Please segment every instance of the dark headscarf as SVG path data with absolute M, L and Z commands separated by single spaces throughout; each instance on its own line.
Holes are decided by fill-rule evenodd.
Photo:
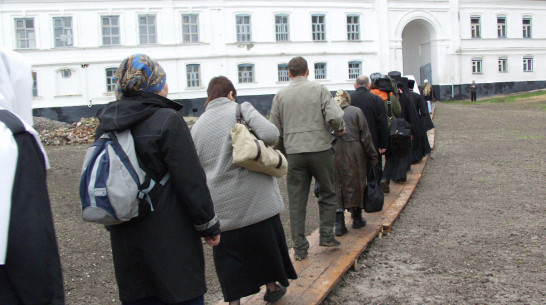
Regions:
M 135 54 L 124 59 L 116 71 L 113 81 L 117 83 L 116 90 L 116 97 L 118 100 L 122 98 L 125 92 L 134 91 L 142 91 L 152 93 L 160 92 L 164 87 L 166 83 L 166 75 L 162 67 L 154 60 L 144 54 Z

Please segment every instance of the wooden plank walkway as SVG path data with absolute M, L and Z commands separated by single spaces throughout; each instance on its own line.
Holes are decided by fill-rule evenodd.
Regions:
M 357 230 L 351 229 L 352 221 L 348 212 L 344 213 L 349 232 L 341 237 L 336 237 L 341 243 L 340 247 L 327 248 L 319 246 L 319 233 L 317 229 L 307 237 L 310 244 L 307 260 L 295 261 L 293 249 L 289 249 L 293 264 L 298 275 L 298 279 L 291 281 L 286 294 L 276 305 L 303 305 L 320 304 L 326 297 L 345 273 L 352 267 L 357 267 L 357 261 L 360 255 L 371 241 L 382 234 L 391 230 L 394 222 L 408 202 L 419 181 L 429 156 L 425 156 L 421 162 L 412 165 L 405 183 L 390 182 L 390 193 L 386 194 L 383 211 L 378 213 L 364 214 L 367 224 L 364 228 Z M 241 304 L 268 304 L 262 299 L 266 289 L 265 285 L 260 292 L 254 295 L 241 299 Z M 432 149 L 434 146 L 434 128 L 428 132 L 429 141 Z M 217 305 L 224 305 L 229 304 L 220 300 Z

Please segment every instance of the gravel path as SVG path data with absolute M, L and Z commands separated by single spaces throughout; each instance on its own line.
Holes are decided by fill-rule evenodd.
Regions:
M 546 304 L 545 214 L 546 140 L 546 97 L 525 102 L 469 105 L 453 104 L 440 104 L 435 115 L 436 133 L 436 146 L 414 195 L 390 234 L 374 242 L 361 258 L 359 271 L 350 271 L 323 304 L 421 304 L 474 303 L 508 304 L 513 303 Z M 101 226 L 82 222 L 80 214 L 78 188 L 82 160 L 88 145 L 46 147 L 53 168 L 48 172 L 48 183 L 61 255 L 68 304 L 119 304 L 108 235 Z M 205 246 L 208 285 L 207 304 L 214 304 L 222 298 L 211 257 L 210 247 Z M 318 227 L 316 199 L 309 197 L 307 228 L 309 233 Z M 280 180 L 281 191 L 287 205 L 285 179 Z M 281 216 L 287 234 L 289 221 L 285 211 Z
M 361 268 L 348 273 L 324 303 L 325 305 L 342 304 L 346 305 L 369 304 L 546 304 L 546 222 L 545 218 L 546 206 L 546 97 L 508 104 L 440 104 L 435 114 L 436 145 L 415 193 L 390 234 L 374 242 L 360 259 Z

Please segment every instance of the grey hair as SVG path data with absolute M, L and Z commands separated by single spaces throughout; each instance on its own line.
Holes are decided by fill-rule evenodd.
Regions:
M 370 85 L 370 79 L 365 75 L 361 75 L 359 76 L 358 76 L 355 82 L 358 86 L 358 87 L 365 86 L 367 86 L 366 87 Z

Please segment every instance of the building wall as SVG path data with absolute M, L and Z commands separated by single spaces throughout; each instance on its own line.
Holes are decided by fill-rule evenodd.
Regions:
M 310 79 L 314 79 L 314 62 L 327 63 L 327 78 L 319 81 L 333 91 L 340 88 L 351 90 L 355 81 L 348 76 L 348 61 L 362 61 L 362 74 L 395 70 L 415 74 L 423 63 L 430 61 L 432 68 L 432 78 L 442 94 L 441 98 L 465 97 L 464 90 L 455 95 L 455 86 L 462 88 L 473 80 L 481 84 L 522 83 L 516 86 L 502 86 L 502 93 L 528 88 L 525 84 L 538 84 L 546 79 L 546 5 L 540 0 L 513 1 L 501 0 L 492 1 L 444 0 L 406 1 L 401 0 L 275 1 L 238 1 L 120 0 L 116 1 L 2 0 L 0 7 L 0 43 L 25 55 L 30 60 L 37 75 L 38 96 L 34 100 L 34 108 L 60 109 L 56 113 L 68 107 L 92 106 L 89 110 L 115 99 L 113 93 L 107 91 L 105 69 L 117 67 L 123 58 L 133 53 L 145 53 L 158 61 L 166 69 L 171 99 L 200 103 L 206 95 L 207 80 L 218 75 L 224 75 L 234 81 L 240 95 L 261 104 L 288 82 L 278 82 L 277 65 L 287 63 L 293 56 L 305 56 L 310 66 Z M 53 17 L 72 16 L 73 47 L 59 48 L 54 47 Z M 17 46 L 15 18 L 34 18 L 35 48 L 24 49 Z M 120 46 L 102 46 L 101 16 L 119 15 Z M 156 14 L 157 44 L 140 45 L 138 17 L 142 14 Z M 199 14 L 199 43 L 183 43 L 181 14 Z M 252 40 L 248 43 L 236 43 L 235 17 L 238 13 L 251 15 Z M 289 18 L 289 42 L 277 42 L 275 38 L 275 14 L 287 14 Z M 312 41 L 311 18 L 312 14 L 325 14 L 325 41 Z M 360 40 L 347 41 L 347 14 L 360 16 Z M 255 78 L 253 83 L 238 83 L 237 64 L 255 64 Z M 200 64 L 201 86 L 194 88 L 187 87 L 186 68 L 187 64 Z M 497 16 L 505 16 L 507 21 L 507 38 L 497 38 Z M 481 23 L 481 38 L 471 38 L 471 16 L 479 16 Z M 522 17 L 532 17 L 532 38 L 522 38 Z M 523 57 L 533 57 L 533 71 L 523 72 Z M 472 59 L 482 59 L 482 73 L 472 73 Z M 498 72 L 498 57 L 507 58 L 508 72 Z M 60 77 L 61 71 L 69 69 L 71 74 L 69 79 Z M 419 75 L 415 75 L 418 83 L 422 82 Z

